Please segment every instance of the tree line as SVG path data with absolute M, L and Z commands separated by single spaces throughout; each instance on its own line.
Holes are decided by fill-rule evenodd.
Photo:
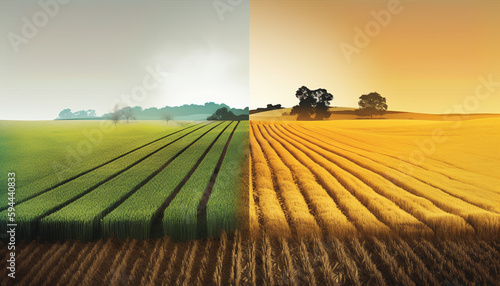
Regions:
M 242 118 L 238 120 L 248 119 L 249 110 L 248 106 L 244 109 L 232 108 L 225 104 L 219 104 L 212 102 L 208 102 L 202 105 L 193 104 L 178 106 L 167 106 L 160 108 L 153 107 L 144 109 L 140 106 L 131 107 L 129 106 L 122 107 L 117 104 L 112 111 L 101 116 L 97 116 L 95 110 L 91 109 L 72 112 L 71 109 L 67 108 L 61 111 L 56 119 L 61 120 L 81 119 L 85 120 L 94 119 L 109 119 L 114 121 L 125 120 L 163 120 L 167 121 L 172 120 L 176 117 L 187 117 L 191 116 L 203 118 L 214 115 L 218 110 L 222 109 L 225 111 L 219 111 L 218 116 L 222 113 L 224 118 L 234 117 L 235 118 Z

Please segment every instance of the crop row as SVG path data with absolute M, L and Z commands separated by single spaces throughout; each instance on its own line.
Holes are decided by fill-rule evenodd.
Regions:
M 254 135 L 253 127 L 248 130 L 250 135 L 249 139 L 251 150 L 251 157 L 253 168 L 252 167 L 253 182 L 255 185 L 255 197 L 258 201 L 255 202 L 256 207 L 260 208 L 264 230 L 272 236 L 292 237 L 290 229 L 274 188 L 272 177 L 272 173 L 268 166 L 266 159 L 258 142 Z
M 44 218 L 40 222 L 40 233 L 42 237 L 49 238 L 78 238 L 86 240 L 92 239 L 100 234 L 101 219 L 125 201 L 137 191 L 145 185 L 176 158 L 185 151 L 185 147 L 207 136 L 212 136 L 212 129 L 221 128 L 221 125 L 204 127 L 182 138 L 176 142 L 146 158 L 138 164 L 134 166 L 117 176 L 111 179 L 77 200 L 67 205 L 58 211 L 51 214 Z M 143 209 L 148 209 L 148 204 L 136 205 L 134 214 L 135 216 Z M 127 221 L 133 221 L 134 217 L 126 216 L 121 220 L 125 226 Z M 143 225 L 148 221 L 142 221 Z
M 195 167 L 194 171 L 187 182 L 181 187 L 178 193 L 165 210 L 163 217 L 163 232 L 175 240 L 180 240 L 195 239 L 198 235 L 198 207 L 200 203 L 215 170 L 217 163 L 230 136 L 237 123 L 232 123 L 233 126 L 229 126 L 221 133 L 214 140 L 208 147 L 205 154 L 200 158 L 201 162 Z
M 394 235 L 426 237 L 437 235 L 441 237 L 466 236 L 476 233 L 484 237 L 496 237 L 500 228 L 500 220 L 495 208 L 496 200 L 492 192 L 485 192 L 492 197 L 491 203 L 475 194 L 478 190 L 468 191 L 465 187 L 467 183 L 448 179 L 449 186 L 439 188 L 420 177 L 431 171 L 421 168 L 417 177 L 402 172 L 390 156 L 364 150 L 365 146 L 357 140 L 340 142 L 336 140 L 339 130 L 331 131 L 296 123 L 252 123 L 250 138 L 252 157 L 254 189 L 251 198 L 255 214 L 268 232 L 273 235 L 271 224 L 287 224 L 300 237 L 318 235 L 316 230 L 308 221 L 296 219 L 312 214 L 325 234 L 336 237 L 352 236 L 358 233 L 379 236 Z M 305 235 L 300 231 L 304 226 L 311 231 Z M 438 181 L 445 184 L 441 177 L 431 177 Z M 277 221 L 281 214 L 285 215 L 285 220 Z M 286 236 L 286 232 L 280 230 L 281 236 Z M 308 204 L 298 203 L 297 199 Z
M 254 135 L 259 143 L 276 178 L 278 188 L 277 190 L 283 200 L 283 204 L 286 212 L 290 218 L 290 222 L 298 237 L 313 236 L 318 236 L 320 229 L 314 217 L 309 211 L 309 207 L 299 189 L 295 184 L 292 172 L 287 168 L 273 148 L 265 138 L 261 134 L 260 126 L 256 124 L 253 124 Z
M 21 201 L 16 207 L 17 214 L 16 220 L 19 224 L 18 234 L 22 237 L 30 237 L 35 234 L 38 226 L 38 221 L 43 217 L 53 212 L 78 199 L 123 173 L 158 152 L 165 152 L 166 147 L 178 144 L 178 142 L 190 136 L 194 138 L 205 130 L 208 126 L 202 126 L 195 129 L 176 134 L 168 138 L 168 141 L 150 145 L 120 158 L 106 165 L 87 174 L 26 201 Z M 5 227 L 4 220 L 7 216 L 0 216 L 0 227 Z
M 332 135 L 325 133 L 321 134 L 315 133 L 302 129 L 300 132 L 296 131 L 291 133 L 318 146 L 327 151 L 327 153 L 323 152 L 321 154 L 331 159 L 332 157 L 339 156 L 344 158 L 345 165 L 350 163 L 355 169 L 364 168 L 372 173 L 377 174 L 401 190 L 398 194 L 406 195 L 406 191 L 433 204 L 442 210 L 446 212 L 460 217 L 473 227 L 478 234 L 488 237 L 497 235 L 500 230 L 500 215 L 469 202 L 471 200 L 461 198 L 428 184 L 413 177 L 413 173 L 408 174 L 399 169 L 395 162 L 387 162 L 381 163 L 380 160 L 384 155 L 371 152 L 362 151 L 351 146 L 343 145 L 333 140 Z M 448 215 L 436 217 L 428 213 L 428 221 L 434 221 L 429 223 L 433 229 L 452 235 L 456 233 L 470 233 L 470 227 L 462 222 Z M 358 177 L 365 180 L 373 178 L 373 175 L 368 176 L 358 175 Z M 385 190 L 391 190 L 391 188 L 385 188 Z M 355 146 L 355 142 L 351 145 Z
M 102 143 L 104 150 L 95 149 L 90 156 L 80 156 L 76 151 L 69 148 L 58 150 L 57 154 L 48 154 L 38 151 L 36 160 L 34 162 L 33 166 L 43 164 L 45 166 L 41 169 L 30 170 L 31 164 L 18 171 L 18 173 L 22 171 L 22 175 L 18 179 L 19 184 L 16 196 L 16 202 L 19 203 L 26 201 L 44 193 L 57 188 L 74 180 L 114 162 L 129 154 L 140 153 L 146 154 L 152 150 L 168 143 L 178 137 L 202 125 L 203 124 L 190 124 L 183 127 L 173 127 L 169 128 L 161 135 L 149 135 L 134 141 L 130 146 L 136 146 L 125 152 L 121 151 L 126 147 L 116 148 L 110 148 L 110 143 L 104 144 Z M 29 146 L 25 147 L 34 150 L 44 149 L 44 144 L 50 143 L 51 138 L 46 135 L 45 142 L 38 142 L 37 146 Z M 7 208 L 7 193 L 0 193 L 0 212 Z M 115 138 L 107 136 L 111 138 L 104 137 L 101 140 L 107 139 L 116 145 Z M 72 135 L 73 130 L 69 129 L 64 131 Z M 118 136 L 121 134 L 116 134 L 113 136 Z
M 296 181 L 303 191 L 304 196 L 308 199 L 316 217 L 321 223 L 322 229 L 332 236 L 338 237 L 351 236 L 356 234 L 356 230 L 354 226 L 342 212 L 341 208 L 337 205 L 330 195 L 317 181 L 310 169 L 305 166 L 298 160 L 304 160 L 304 154 L 297 153 L 293 154 L 289 153 L 279 142 L 269 136 L 268 132 L 262 127 L 263 132 L 266 136 L 267 141 L 271 144 L 285 164 L 289 167 L 292 172 L 299 175 L 296 176 Z
M 495 212 L 500 213 L 500 193 L 496 190 L 490 190 L 490 188 L 482 188 L 469 183 L 465 183 L 455 179 L 451 179 L 446 175 L 433 171 L 428 170 L 424 168 L 427 164 L 421 164 L 417 165 L 404 161 L 399 158 L 390 157 L 382 153 L 360 149 L 357 148 L 359 144 L 355 141 L 347 144 L 348 142 L 340 143 L 335 140 L 331 147 L 341 148 L 352 152 L 354 146 L 357 155 L 367 157 L 378 163 L 391 168 L 401 170 L 411 170 L 411 175 L 415 180 L 428 185 L 480 207 Z M 322 132 L 322 134 L 316 133 L 316 139 L 319 135 L 321 139 L 332 138 L 334 134 Z M 301 132 L 307 132 L 310 136 L 312 131 L 308 131 L 301 127 Z M 449 171 L 452 168 L 442 168 Z
M 244 185 L 242 176 L 244 172 L 243 167 L 248 150 L 248 139 L 249 121 L 240 121 L 233 133 L 230 142 L 225 148 L 225 153 L 220 165 L 206 208 L 207 232 L 208 236 L 218 236 L 222 231 L 231 232 L 235 231 L 240 226 L 237 219 L 240 215 L 242 191 L 248 191 L 248 186 Z
M 136 192 L 103 219 L 102 224 L 102 231 L 104 236 L 114 235 L 121 237 L 127 236 L 141 238 L 149 238 L 153 224 L 158 218 L 161 219 L 163 215 L 161 212 L 165 203 L 183 181 L 191 170 L 202 156 L 206 149 L 230 123 L 222 123 L 195 142 L 193 142 L 186 150 L 167 165 L 145 185 Z M 183 148 L 187 147 L 186 143 Z

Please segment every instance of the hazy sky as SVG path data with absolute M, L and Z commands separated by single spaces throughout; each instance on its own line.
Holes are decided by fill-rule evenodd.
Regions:
M 294 92 L 303 84 L 312 89 L 325 88 L 334 95 L 333 106 L 346 106 L 357 107 L 357 102 L 362 94 L 376 91 L 387 98 L 389 109 L 437 113 L 447 113 L 457 105 L 465 105 L 465 112 L 500 112 L 500 0 L 466 0 L 456 1 L 406 0 L 396 1 L 352 0 L 348 1 L 332 0 L 251 0 L 250 5 L 250 80 L 251 108 L 264 106 L 268 103 L 279 103 L 290 107 L 298 103 Z M 488 98 L 479 100 L 475 94 L 480 75 L 487 79 L 490 74 L 495 88 Z M 388 5 L 393 5 L 390 19 L 382 17 L 385 26 L 368 24 L 376 18 L 372 13 L 388 9 Z M 355 45 L 356 27 L 365 32 L 367 23 L 370 33 L 368 46 L 361 41 Z M 357 52 L 346 58 L 341 48 L 342 42 L 357 48 Z M 480 88 L 481 93 L 486 93 L 486 88 Z
M 59 3 L 54 1 L 23 1 L 0 0 L 0 119 L 55 119 L 63 108 L 69 108 L 73 111 L 95 109 L 98 115 L 109 112 L 114 102 L 129 103 L 146 107 L 162 107 L 166 105 L 201 104 L 210 101 L 227 104 L 232 107 L 243 108 L 249 105 L 249 5 L 247 1 L 218 12 L 210 0 L 104 0 L 98 1 L 76 0 L 59 0 L 68 4 L 48 7 L 45 11 L 37 2 Z M 153 70 L 159 69 L 166 75 L 157 86 L 147 67 Z M 33 25 L 38 30 L 35 34 L 29 25 Z

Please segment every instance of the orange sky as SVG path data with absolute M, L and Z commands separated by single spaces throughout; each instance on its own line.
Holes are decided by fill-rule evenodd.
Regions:
M 356 106 L 360 94 L 376 91 L 386 98 L 390 109 L 434 113 L 447 113 L 456 109 L 468 112 L 500 112 L 500 0 L 467 0 L 455 1 L 405 0 L 397 1 L 351 0 L 347 1 L 333 0 L 251 0 L 250 6 L 250 108 L 264 106 L 268 103 L 280 103 L 289 108 L 299 102 L 294 96 L 297 89 L 304 84 L 311 89 L 325 88 L 335 96 L 331 106 Z M 373 29 L 380 28 L 379 32 L 373 30 L 366 47 L 355 46 L 356 26 L 364 32 L 367 24 L 375 20 L 373 14 L 384 10 L 389 11 L 388 6 L 392 7 L 391 12 L 385 13 L 391 17 L 384 28 L 381 24 L 371 25 Z M 480 83 L 479 76 L 486 79 L 490 76 L 494 86 L 480 88 L 481 92 L 491 94 L 486 98 L 476 96 L 476 88 Z M 359 52 L 346 57 L 340 45 L 357 47 Z

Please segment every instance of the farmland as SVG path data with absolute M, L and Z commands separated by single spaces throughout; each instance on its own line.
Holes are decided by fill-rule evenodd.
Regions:
M 264 231 L 272 236 L 299 237 L 362 237 L 371 236 L 385 238 L 397 236 L 416 238 L 480 237 L 487 239 L 498 239 L 500 232 L 500 154 L 495 147 L 500 143 L 500 133 L 496 127 L 500 122 L 498 117 L 465 121 L 410 121 L 404 120 L 305 122 L 251 122 L 250 137 L 252 165 L 252 185 L 250 199 L 250 229 L 257 233 Z
M 237 209 L 241 163 L 246 153 L 248 122 L 209 122 L 170 126 L 141 123 L 115 126 L 118 130 L 100 136 L 102 141 L 89 156 L 62 174 L 56 174 L 50 167 L 53 162 L 64 161 L 61 154 L 64 146 L 81 145 L 70 140 L 68 129 L 82 130 L 77 126 L 44 122 L 38 129 L 46 129 L 45 137 L 39 133 L 41 144 L 45 143 L 51 152 L 36 148 L 32 151 L 30 146 L 38 146 L 34 142 L 14 141 L 15 136 L 4 136 L 13 142 L 10 147 L 7 140 L 1 151 L 11 157 L 2 167 L 16 172 L 19 178 L 16 199 L 16 220 L 18 224 L 17 235 L 21 238 L 29 239 L 38 237 L 49 240 L 72 239 L 92 240 L 107 236 L 129 237 L 143 239 L 165 235 L 170 235 L 179 240 L 191 239 L 208 235 L 206 225 L 211 225 L 211 233 L 218 233 L 222 230 L 231 231 L 237 227 L 237 211 L 221 207 L 220 192 L 228 192 Z M 0 221 L 3 233 L 7 222 L 7 198 L 0 205 Z M 30 154 L 39 159 L 25 166 L 16 164 L 16 155 L 23 158 Z M 42 172 L 34 174 L 28 171 L 34 165 Z M 10 149 L 15 144 L 24 146 L 23 150 Z M 87 128 L 96 127 L 98 123 L 85 123 Z M 6 129 L 20 123 L 6 123 Z M 23 178 L 24 174 L 30 174 L 29 183 Z M 229 191 L 218 186 L 225 184 Z M 217 178 L 223 178 L 224 182 L 218 182 Z M 59 132 L 63 134 L 59 142 Z
M 20 239 L 16 248 L 17 274 L 16 285 L 381 285 L 497 285 L 500 277 L 499 211 L 500 155 L 495 149 L 500 143 L 499 118 L 459 121 L 381 120 L 310 122 L 219 122 L 193 123 L 182 126 L 154 126 L 127 142 L 128 146 L 104 141 L 93 152 L 92 161 L 84 160 L 65 174 L 63 179 L 50 185 L 48 178 L 40 177 L 41 187 L 24 188 L 16 209 L 18 222 L 17 234 L 24 238 L 41 238 L 33 240 Z M 141 128 L 125 124 L 107 138 L 113 139 L 114 134 L 138 133 Z M 9 254 L 4 241 L 0 246 L 0 257 L 6 261 Z M 57 149 L 75 142 L 63 141 Z M 2 285 L 8 285 L 12 280 L 2 280 Z M 3 268 L 0 274 L 5 276 L 8 270 Z M 6 217 L 4 209 L 0 218 Z

